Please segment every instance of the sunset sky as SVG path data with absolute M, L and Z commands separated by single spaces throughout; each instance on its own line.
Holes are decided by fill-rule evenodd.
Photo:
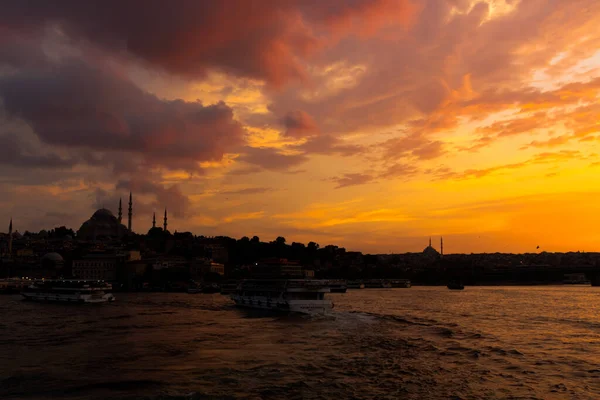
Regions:
M 166 1 L 160 0 L 0 1 L 0 222 L 13 218 L 15 229 L 35 231 L 65 225 L 76 230 L 100 206 L 117 212 L 119 196 L 126 203 L 130 189 L 134 196 L 134 231 L 144 234 L 151 226 L 153 210 L 160 217 L 167 206 L 171 231 L 190 231 L 198 235 L 258 236 L 265 242 L 283 235 L 289 243 L 314 241 L 372 253 L 422 251 L 431 235 L 436 246 L 443 234 L 445 252 L 600 251 L 600 0 L 420 0 L 280 0 Z

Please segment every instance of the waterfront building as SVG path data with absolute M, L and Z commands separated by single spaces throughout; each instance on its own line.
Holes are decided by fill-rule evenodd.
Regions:
M 268 277 L 272 276 L 289 277 L 296 277 L 300 278 L 304 276 L 303 269 L 300 263 L 282 258 L 269 258 L 261 260 L 252 267 L 252 274 L 257 277 Z
M 127 251 L 119 251 L 107 253 L 90 253 L 80 259 L 73 260 L 72 273 L 74 277 L 89 280 L 95 280 L 116 281 L 123 270 L 127 261 L 137 261 L 141 260 L 141 255 L 139 251 L 135 250 L 129 250 Z

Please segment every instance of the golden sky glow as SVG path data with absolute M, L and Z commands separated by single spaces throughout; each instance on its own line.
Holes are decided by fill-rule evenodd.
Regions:
M 132 24 L 110 28 L 113 14 L 129 10 L 97 10 L 97 31 L 89 33 L 90 15 L 84 4 L 67 16 L 50 10 L 15 10 L 32 19 L 26 35 L 0 16 L 0 26 L 12 39 L 0 41 L 0 98 L 3 104 L 0 142 L 3 170 L 0 179 L 0 217 L 7 221 L 12 216 L 19 231 L 37 230 L 65 224 L 76 229 L 99 206 L 116 210 L 119 197 L 135 192 L 134 230 L 142 233 L 151 227 L 152 211 L 172 210 L 169 229 L 207 235 L 258 236 L 263 240 L 315 241 L 367 252 L 421 251 L 431 237 L 443 236 L 446 252 L 537 251 L 598 250 L 600 245 L 600 24 L 600 3 L 592 0 L 552 1 L 381 0 L 348 2 L 332 0 L 328 7 L 307 8 L 302 2 L 266 2 L 244 11 L 245 17 L 204 9 L 201 4 L 174 7 L 172 18 L 156 28 L 152 12 L 127 19 Z M 204 15 L 199 23 L 187 26 L 185 15 Z M 20 96 L 35 86 L 35 97 Z

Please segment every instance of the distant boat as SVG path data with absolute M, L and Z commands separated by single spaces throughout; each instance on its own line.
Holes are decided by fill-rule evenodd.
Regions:
M 375 279 L 373 280 L 369 280 L 365 282 L 365 287 L 368 288 L 391 288 L 392 284 L 389 282 L 385 280 L 379 279 Z
M 330 289 L 330 293 L 346 293 L 348 286 L 347 287 L 347 282 L 343 280 L 332 280 L 325 282 L 329 285 Z
M 113 302 L 115 298 L 112 293 L 112 285 L 103 281 L 73 280 L 62 280 L 40 280 L 36 281 L 22 291 L 21 295 L 27 300 L 60 302 L 89 303 L 96 303 Z
M 364 289 L 365 287 L 365 286 L 362 282 L 354 281 L 349 281 L 347 284 L 347 288 L 350 289 Z
M 410 288 L 411 286 L 411 281 L 407 279 L 400 279 L 398 280 L 392 280 L 391 283 L 392 287 L 397 288 Z
M 202 293 L 202 289 L 197 287 L 191 287 L 187 289 L 187 293 L 192 294 Z
M 447 284 L 447 288 L 451 290 L 464 290 L 464 286 L 461 282 L 457 281 L 452 281 Z

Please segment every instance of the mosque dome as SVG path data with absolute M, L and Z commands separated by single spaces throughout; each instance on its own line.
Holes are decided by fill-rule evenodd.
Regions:
M 423 250 L 423 254 L 427 257 L 432 258 L 436 258 L 440 256 L 440 253 L 434 248 L 430 245 Z
M 119 222 L 119 221 L 110 210 L 103 208 L 94 212 L 94 213 L 89 220 L 85 221 L 77 232 L 77 238 L 81 240 L 93 240 L 105 238 L 120 238 L 127 232 L 127 228 Z
M 92 219 L 101 220 L 111 220 L 114 218 L 116 221 L 116 218 L 112 213 L 110 210 L 103 208 L 98 210 L 92 215 Z
M 56 268 L 56 269 L 60 268 L 64 266 L 64 261 L 63 257 L 59 254 L 55 252 L 51 252 L 44 255 L 41 260 L 42 266 L 50 268 Z
M 62 256 L 59 253 L 53 252 L 45 254 L 42 258 L 42 260 L 44 260 L 56 262 L 64 262 L 64 260 Z

